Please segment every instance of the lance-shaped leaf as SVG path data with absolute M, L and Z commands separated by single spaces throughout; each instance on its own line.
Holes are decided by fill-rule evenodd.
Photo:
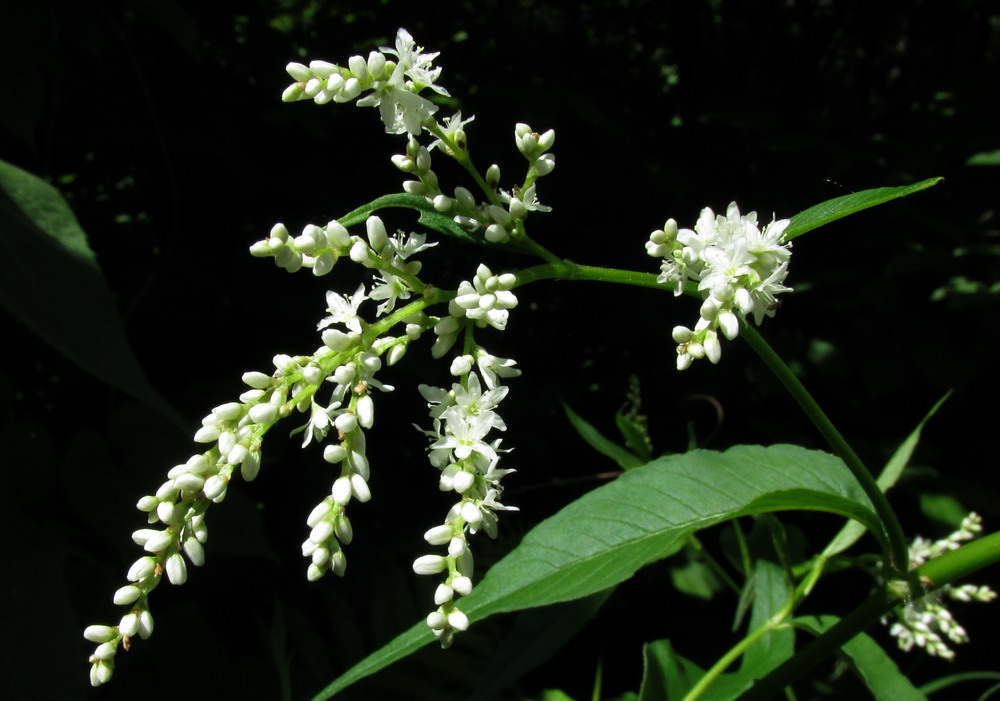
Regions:
M 809 208 L 793 216 L 784 233 L 783 240 L 789 241 L 807 232 L 859 211 L 924 190 L 935 185 L 944 178 L 935 177 L 908 186 L 875 188 L 832 199 Z
M 897 481 L 902 474 L 919 442 L 922 430 L 925 425 L 936 413 L 950 395 L 949 390 L 930 410 L 906 439 L 899 446 L 877 479 L 877 483 L 882 492 L 887 492 Z M 831 541 L 821 554 L 822 558 L 827 559 L 846 550 L 864 535 L 864 529 L 857 521 L 851 521 L 845 525 Z
M 737 446 L 724 452 L 700 450 L 665 457 L 624 473 L 621 477 L 581 497 L 529 532 L 519 546 L 494 566 L 460 606 L 472 622 L 496 613 L 535 607 L 579 598 L 604 590 L 631 577 L 640 568 L 676 552 L 690 533 L 742 515 L 789 509 L 820 510 L 859 520 L 884 542 L 884 532 L 868 500 L 844 464 L 832 455 L 789 445 Z M 316 698 L 325 699 L 435 640 L 422 621 L 368 657 L 323 690 Z
M 380 197 L 352 211 L 337 219 L 342 226 L 349 227 L 364 222 L 368 217 L 383 209 L 392 208 L 403 208 L 416 210 L 419 214 L 418 222 L 424 226 L 439 233 L 475 243 L 481 242 L 456 223 L 453 218 L 437 211 L 425 197 L 403 193 L 396 193 Z

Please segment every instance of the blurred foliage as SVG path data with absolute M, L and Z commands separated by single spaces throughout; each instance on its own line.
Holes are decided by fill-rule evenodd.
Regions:
M 280 103 L 286 61 L 317 57 L 337 61 L 388 43 L 400 25 L 437 52 L 456 107 L 477 117 L 468 132 L 475 159 L 504 165 L 503 185 L 516 179 L 512 127 L 517 120 L 557 131 L 558 167 L 539 192 L 554 214 L 531 219 L 532 233 L 553 250 L 578 261 L 652 270 L 641 244 L 668 216 L 690 225 L 705 205 L 786 216 L 845 193 L 945 176 L 935 189 L 834 224 L 799 241 L 789 283 L 798 290 L 762 329 L 869 463 L 879 466 L 944 390 L 956 394 L 926 430 L 915 468 L 892 498 L 912 531 L 938 537 L 961 508 L 981 511 L 988 531 L 1000 524 L 992 408 L 999 390 L 996 371 L 1000 117 L 1000 10 L 989 0 L 893 3 L 602 0 L 572 4 L 515 0 L 441 3 L 266 0 L 230 5 L 179 0 L 72 3 L 40 0 L 7 7 L 0 28 L 0 157 L 47 179 L 69 200 L 94 250 L 149 379 L 193 426 L 212 407 L 237 395 L 241 371 L 268 368 L 273 353 L 312 350 L 327 285 L 353 289 L 347 267 L 324 280 L 287 276 L 245 251 L 278 220 L 294 228 L 328 219 L 400 186 L 388 159 L 403 143 L 385 136 L 372 110 Z M 279 435 L 268 438 L 260 480 L 211 511 L 208 564 L 178 591 L 164 584 L 154 597 L 157 634 L 122 658 L 109 688 L 89 692 L 83 626 L 117 613 L 109 598 L 137 551 L 127 535 L 143 523 L 131 505 L 193 450 L 189 438 L 125 396 L 98 384 L 9 317 L 0 370 L 0 419 L 12 577 L 5 578 L 4 671 L 12 698 L 174 698 L 176 677 L 201 697 L 302 698 L 422 615 L 431 590 L 408 572 L 423 531 L 447 509 L 411 424 L 425 415 L 415 384 L 445 381 L 446 369 L 420 359 L 417 349 L 386 378 L 399 389 L 381 401 L 371 448 L 374 501 L 350 514 L 356 531 L 346 579 L 308 585 L 299 552 L 307 512 L 330 484 L 326 464 Z M 674 372 L 669 329 L 697 312 L 693 302 L 632 290 L 544 283 L 525 289 L 507 332 L 486 346 L 518 359 L 525 376 L 513 383 L 505 414 L 519 472 L 506 496 L 523 511 L 505 520 L 500 541 L 476 545 L 481 572 L 535 523 L 595 484 L 613 466 L 580 442 L 558 404 L 562 399 L 609 436 L 633 373 L 641 379 L 650 436 L 660 452 L 686 448 L 685 426 L 717 448 L 744 442 L 821 444 L 794 406 L 744 347 L 734 343 L 720 366 Z M 637 690 L 644 642 L 670 636 L 698 664 L 710 663 L 721 644 L 701 632 L 728 629 L 727 607 L 665 594 L 671 571 L 661 564 L 621 587 L 581 633 L 536 671 L 491 692 L 504 699 L 560 688 L 574 698 L 588 698 L 601 660 L 607 696 Z M 480 663 L 511 634 L 512 620 L 499 618 L 472 629 L 447 655 L 433 649 L 358 688 L 358 697 L 457 698 L 473 690 Z M 992 617 L 966 621 L 973 643 L 960 652 L 955 670 L 994 666 Z M 446 286 L 469 274 L 464 248 L 425 263 Z M 897 659 L 918 682 L 939 676 L 947 666 L 912 655 Z M 864 582 L 827 593 L 831 609 L 863 594 Z M 802 516 L 795 533 L 831 527 Z M 519 258 L 496 256 L 496 267 L 521 265 Z M 443 182 L 457 174 L 440 163 Z

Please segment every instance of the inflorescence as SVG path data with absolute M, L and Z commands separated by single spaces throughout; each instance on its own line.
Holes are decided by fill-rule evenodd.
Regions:
M 703 301 L 698 322 L 693 329 L 685 326 L 675 326 L 672 335 L 677 346 L 677 368 L 684 371 L 696 359 L 706 357 L 714 364 L 721 360 L 720 332 L 730 341 L 738 336 L 740 319 L 752 315 L 756 324 L 760 324 L 764 316 L 773 316 L 778 306 L 776 295 L 792 290 L 783 285 L 791 252 L 789 243 L 783 243 L 782 236 L 790 220 L 773 221 L 762 230 L 758 228 L 756 212 L 741 216 L 736 202 L 730 204 L 725 215 L 716 216 L 710 208 L 703 209 L 693 230 L 679 229 L 675 220 L 669 219 L 662 228 L 653 232 L 646 244 L 647 254 L 663 259 L 658 282 L 673 286 L 675 295 L 681 295 L 689 281 L 695 283 Z
M 278 422 L 297 413 L 309 418 L 292 433 L 303 433 L 303 447 L 322 445 L 322 458 L 334 468 L 330 491 L 304 519 L 308 534 L 301 547 L 309 581 L 346 571 L 345 547 L 354 539 L 347 507 L 371 499 L 365 432 L 373 429 L 376 393 L 394 390 L 377 378 L 384 366 L 399 362 L 413 343 L 432 330 L 431 356 L 438 359 L 458 348 L 449 364 L 450 386 L 419 385 L 418 390 L 428 404 L 431 427 L 418 429 L 427 437 L 430 464 L 439 471 L 439 488 L 456 496 L 443 521 L 425 532 L 427 544 L 446 548 L 446 554 L 425 554 L 412 563 L 415 573 L 441 576 L 427 624 L 445 648 L 470 622 L 457 603 L 473 589 L 473 558 L 468 537 L 481 531 L 496 536 L 499 512 L 514 509 L 502 503 L 502 478 L 514 470 L 498 466 L 507 450 L 496 433 L 507 429 L 497 410 L 509 391 L 502 381 L 520 375 L 514 360 L 491 355 L 474 336 L 478 329 L 504 330 L 516 303 L 517 274 L 495 273 L 483 263 L 452 291 L 424 282 L 417 255 L 437 245 L 421 233 L 389 232 L 380 216 L 368 216 L 362 236 L 340 221 L 306 225 L 296 236 L 281 222 L 249 250 L 291 273 L 307 268 L 316 276 L 327 276 L 342 259 L 369 270 L 371 276 L 352 293 L 327 292 L 327 315 L 317 325 L 322 345 L 310 355 L 274 355 L 272 372 L 247 372 L 242 377 L 247 389 L 234 400 L 213 408 L 193 437 L 208 448 L 169 470 L 165 483 L 136 504 L 150 526 L 133 532 L 133 540 L 146 552 L 127 570 L 126 583 L 112 598 L 125 611 L 116 625 L 87 626 L 84 636 L 98 645 L 90 657 L 93 686 L 110 681 L 117 652 L 154 631 L 148 597 L 165 576 L 173 585 L 186 582 L 188 564 L 204 565 L 208 507 L 223 500 L 236 474 L 251 482 L 261 469 L 263 436 Z M 407 136 L 405 150 L 390 160 L 406 177 L 401 189 L 452 221 L 477 243 L 512 245 L 534 253 L 545 251 L 528 239 L 523 226 L 529 213 L 551 211 L 537 199 L 537 180 L 554 170 L 554 131 L 536 132 L 528 124 L 516 124 L 513 142 L 528 164 L 520 183 L 502 189 L 500 167 L 493 163 L 481 174 L 471 164 L 465 127 L 475 119 L 459 112 L 437 121 L 438 106 L 427 95 L 449 95 L 437 82 L 442 71 L 404 29 L 398 31 L 394 46 L 350 58 L 344 66 L 320 60 L 287 64 L 293 82 L 281 95 L 285 102 L 348 103 L 378 108 L 387 133 Z M 674 328 L 680 370 L 699 357 L 720 360 L 719 330 L 730 340 L 739 334 L 739 317 L 773 315 L 791 253 L 781 239 L 788 220 L 775 221 L 759 231 L 754 213 L 743 217 L 734 203 L 722 217 L 705 208 L 693 230 L 679 229 L 673 219 L 651 235 L 646 252 L 663 260 L 658 280 L 680 294 L 693 281 L 704 299 L 695 329 Z M 431 167 L 433 151 L 458 161 L 471 175 L 480 194 L 459 185 L 445 193 Z M 448 304 L 440 318 L 425 311 L 437 304 Z
M 416 255 L 436 245 L 420 233 L 388 232 L 380 216 L 367 217 L 364 235 L 353 234 L 340 221 L 307 225 L 295 236 L 280 222 L 249 251 L 292 273 L 307 268 L 316 276 L 328 275 L 342 258 L 368 269 L 372 276 L 351 294 L 327 292 L 327 315 L 317 324 L 323 345 L 311 355 L 275 355 L 273 373 L 252 371 L 242 375 L 247 391 L 206 415 L 193 440 L 210 447 L 170 470 L 160 489 L 137 503 L 151 527 L 136 530 L 132 539 L 146 551 L 126 572 L 127 584 L 114 593 L 113 602 L 126 608 L 117 625 L 88 626 L 83 635 L 98 646 L 90 657 L 93 686 L 110 681 L 117 652 L 154 631 L 148 597 L 165 576 L 173 585 L 186 582 L 188 564 L 203 565 L 208 532 L 204 517 L 210 504 L 222 502 L 236 473 L 251 482 L 260 471 L 263 435 L 279 421 L 299 412 L 309 418 L 294 433 L 303 433 L 303 447 L 323 443 L 322 458 L 336 469 L 330 491 L 304 519 L 308 530 L 302 546 L 308 580 L 317 580 L 330 571 L 343 576 L 353 532 L 347 511 L 351 502 L 367 502 L 371 497 L 365 432 L 374 426 L 375 393 L 394 390 L 376 378 L 384 364 L 394 365 L 425 332 L 433 331 L 432 357 L 441 359 L 457 344 L 462 351 L 450 362 L 451 388 L 418 387 L 430 408 L 432 429 L 419 429 L 428 437 L 430 463 L 440 471 L 439 487 L 458 496 L 442 523 L 424 534 L 429 545 L 447 546 L 447 554 L 419 556 L 412 567 L 419 574 L 443 574 L 427 624 L 446 647 L 469 622 L 455 602 L 472 591 L 472 555 L 467 537 L 482 530 L 495 537 L 499 512 L 513 508 L 501 504 L 501 478 L 513 470 L 500 468 L 501 439 L 487 434 L 507 428 L 496 410 L 508 390 L 502 380 L 520 375 L 513 360 L 492 355 L 472 337 L 476 328 L 504 329 L 516 303 L 514 274 L 495 274 L 483 264 L 453 292 L 423 282 Z M 431 206 L 489 244 L 509 240 L 530 211 L 549 211 L 535 198 L 535 180 L 553 169 L 554 131 L 539 135 L 523 124 L 515 129 L 515 144 L 529 162 L 524 184 L 509 191 L 499 189 L 499 166 L 487 169 L 481 201 L 462 186 L 445 196 L 430 165 L 433 149 L 456 159 L 467 159 L 466 120 L 458 113 L 439 122 L 433 117 L 439 109 L 420 92 L 448 93 L 435 83 L 442 70 L 431 65 L 437 54 L 424 53 L 405 30 L 398 31 L 395 47 L 352 57 L 344 68 L 321 60 L 286 68 L 295 81 L 283 94 L 284 101 L 349 102 L 378 107 L 387 133 L 409 135 L 405 153 L 392 158 L 393 165 L 414 178 L 403 183 L 404 192 L 424 197 Z M 436 303 L 447 303 L 447 314 L 438 318 L 423 311 Z M 365 317 L 361 310 L 376 302 L 373 316 Z M 426 146 L 418 140 L 425 132 L 433 137 Z
M 986 585 L 965 584 L 956 586 L 947 585 L 930 594 L 909 602 L 895 611 L 889 633 L 897 639 L 900 650 L 909 651 L 915 647 L 923 648 L 931 655 L 950 660 L 956 655 L 947 642 L 958 644 L 968 642 L 968 634 L 942 602 L 944 598 L 962 602 L 988 602 L 997 598 L 997 593 Z M 973 539 L 982 531 L 981 518 L 977 513 L 970 513 L 961 523 L 959 529 L 942 540 L 930 541 L 918 536 L 910 546 L 910 561 L 912 567 L 916 567 L 949 551 L 958 549 L 963 543 Z M 891 618 L 884 618 L 882 623 L 887 623 Z

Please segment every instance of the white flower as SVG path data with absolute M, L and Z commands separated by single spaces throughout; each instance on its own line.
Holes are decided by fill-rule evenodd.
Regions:
M 433 103 L 417 94 L 426 87 L 442 95 L 448 95 L 447 91 L 434 83 L 441 73 L 441 68 L 432 68 L 432 62 L 438 53 L 423 54 L 423 47 L 417 47 L 409 33 L 404 29 L 398 29 L 395 49 L 382 46 L 381 51 L 397 57 L 396 65 L 388 79 L 376 82 L 372 93 L 356 102 L 360 106 L 378 106 L 387 133 L 408 133 L 412 135 L 420 133 L 422 126 L 438 109 Z
M 435 81 L 440 76 L 441 68 L 432 68 L 432 62 L 439 54 L 439 52 L 423 54 L 423 47 L 416 46 L 414 40 L 407 30 L 400 28 L 397 32 L 395 49 L 388 47 L 379 47 L 382 52 L 397 57 L 397 69 L 411 79 L 419 90 L 426 87 L 442 95 L 450 95 L 443 87 L 435 85 Z
M 488 388 L 492 389 L 498 386 L 498 378 L 516 377 L 521 375 L 521 371 L 513 366 L 517 363 L 511 359 L 497 357 L 490 354 L 481 347 L 476 347 L 474 353 L 478 367 Z
M 499 418 L 492 412 L 485 412 L 476 416 L 467 415 L 460 407 L 450 407 L 444 411 L 443 418 L 446 423 L 445 435 L 430 447 L 434 450 L 450 449 L 454 451 L 454 457 L 459 460 L 469 457 L 474 451 L 491 459 L 497 455 L 492 447 L 482 440 L 491 429 Z
M 464 126 L 471 122 L 476 118 L 473 116 L 463 120 L 461 110 L 450 117 L 446 117 L 443 124 L 439 123 L 438 126 L 445 135 L 459 146 L 464 148 L 465 140 Z M 427 148 L 431 150 L 435 148 L 439 148 L 450 155 L 452 155 L 450 150 L 440 138 L 435 138 Z
M 357 313 L 361 303 L 367 299 L 364 284 L 361 284 L 349 299 L 347 296 L 328 291 L 326 297 L 330 315 L 321 320 L 316 329 L 321 330 L 335 323 L 343 324 L 348 330 L 359 334 L 363 332 L 362 321 Z

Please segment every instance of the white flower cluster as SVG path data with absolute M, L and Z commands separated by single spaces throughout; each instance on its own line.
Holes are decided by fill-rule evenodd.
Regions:
M 85 638 L 99 644 L 91 656 L 90 682 L 96 686 L 110 681 L 119 644 L 127 651 L 134 636 L 147 639 L 153 632 L 153 620 L 147 597 L 160 583 L 164 574 L 173 585 L 183 584 L 187 578 L 187 561 L 198 567 L 205 563 L 204 544 L 208 536 L 205 513 L 210 503 L 219 503 L 225 498 L 229 483 L 237 466 L 244 480 L 251 481 L 257 476 L 261 463 L 260 438 L 272 424 L 292 409 L 287 403 L 289 384 L 280 380 L 296 365 L 293 359 L 279 354 L 274 360 L 277 371 L 273 377 L 259 372 L 244 373 L 243 380 L 250 388 L 240 396 L 240 401 L 220 405 L 204 418 L 194 437 L 195 442 L 214 444 L 208 451 L 193 456 L 167 473 L 167 479 L 153 495 L 143 496 L 136 507 L 146 514 L 149 525 L 160 524 L 162 528 L 142 528 L 132 534 L 133 541 L 148 553 L 134 562 L 125 576 L 129 583 L 116 591 L 113 597 L 114 604 L 128 607 L 117 626 L 93 625 L 84 630 Z
M 494 275 L 488 267 L 482 264 L 477 267 L 476 277 L 471 281 L 462 281 L 459 285 L 456 296 L 449 302 L 449 316 L 440 319 L 434 326 L 434 331 L 438 337 L 432 349 L 432 355 L 436 358 L 442 357 L 454 344 L 460 332 L 465 328 L 464 319 L 472 320 L 480 328 L 490 326 L 502 331 L 506 326 L 510 309 L 517 305 L 517 299 L 511 290 L 516 283 L 516 277 L 512 274 Z
M 377 270 L 379 284 L 369 297 L 362 285 L 349 297 L 331 292 L 326 295 L 329 315 L 318 324 L 325 345 L 310 356 L 275 355 L 273 361 L 275 373 L 246 372 L 242 381 L 250 387 L 236 401 L 220 405 L 205 417 L 193 439 L 213 446 L 172 469 L 156 494 L 142 497 L 136 507 L 147 514 L 149 524 L 162 524 L 162 529 L 145 528 L 134 531 L 133 540 L 149 554 L 138 559 L 127 571 L 128 584 L 114 593 L 114 603 L 129 607 L 117 626 L 89 626 L 84 636 L 99 645 L 91 657 L 91 681 L 95 686 L 110 681 L 118 646 L 128 649 L 135 635 L 145 639 L 152 633 L 153 623 L 147 597 L 165 575 L 172 584 L 183 584 L 187 578 L 187 561 L 196 566 L 204 564 L 207 534 L 204 515 L 210 503 L 222 502 L 237 467 L 245 481 L 252 481 L 260 471 L 262 435 L 276 422 L 297 410 L 310 413 L 309 421 L 300 430 L 305 432 L 304 445 L 323 440 L 331 429 L 336 429 L 338 443 L 325 446 L 325 461 L 341 466 L 331 492 L 306 519 L 311 531 L 302 551 L 311 561 L 307 575 L 313 581 L 330 570 L 342 575 L 347 562 L 340 546 L 351 542 L 352 530 L 344 509 L 350 500 L 367 501 L 369 472 L 363 429 L 371 428 L 374 418 L 373 389 L 392 391 L 373 377 L 383 364 L 379 356 L 387 352 L 390 365 L 401 358 L 408 345 L 432 325 L 432 320 L 422 313 L 407 319 L 405 335 L 381 338 L 367 347 L 361 334 L 367 325 L 358 315 L 359 306 L 367 299 L 383 300 L 377 311 L 379 316 L 391 312 L 396 299 L 409 297 L 412 286 L 394 277 L 392 270 L 412 280 L 420 265 L 404 259 L 428 246 L 421 235 L 388 237 L 377 216 L 367 221 L 369 243 L 358 237 L 349 237 L 351 258 Z M 335 383 L 330 402 L 324 407 L 314 397 L 325 380 Z
M 764 316 L 773 316 L 778 305 L 776 295 L 792 290 L 783 285 L 791 253 L 790 245 L 781 241 L 789 220 L 773 221 L 762 230 L 758 228 L 756 212 L 741 216 L 736 203 L 730 203 L 725 216 L 716 216 L 710 208 L 703 209 L 694 230 L 678 229 L 676 222 L 670 218 L 663 228 L 652 233 L 645 247 L 650 256 L 663 259 L 658 282 L 673 286 L 675 295 L 681 295 L 688 281 L 696 282 L 703 299 L 699 320 L 693 329 L 683 326 L 674 327 L 672 337 L 678 344 L 677 366 L 679 370 L 687 369 L 695 359 L 706 357 L 714 364 L 721 358 L 720 330 L 727 339 L 737 338 L 739 331 L 739 317 L 753 316 L 755 323 L 760 324 Z
M 262 436 L 277 422 L 296 411 L 309 414 L 307 422 L 293 433 L 304 432 L 303 447 L 334 437 L 323 449 L 324 460 L 340 469 L 330 491 L 305 519 L 310 533 L 302 545 L 309 580 L 346 570 L 344 547 L 354 539 L 346 508 L 351 501 L 367 502 L 371 497 L 365 432 L 374 425 L 373 390 L 392 391 L 375 377 L 385 363 L 391 365 L 403 357 L 410 343 L 433 327 L 436 336 L 431 355 L 442 358 L 464 332 L 464 354 L 451 361 L 451 374 L 459 379 L 450 390 L 421 386 L 420 391 L 430 405 L 433 422 L 429 460 L 441 471 L 440 488 L 460 495 L 443 523 L 424 534 L 431 545 L 448 545 L 448 555 L 426 555 L 413 564 L 417 573 L 448 573 L 434 595 L 437 609 L 427 620 L 445 647 L 469 622 L 453 600 L 472 591 L 472 558 L 466 536 L 482 530 L 495 537 L 501 494 L 500 479 L 511 470 L 498 469 L 501 439 L 488 439 L 489 432 L 507 428 L 495 410 L 508 392 L 500 380 L 519 375 L 514 360 L 493 356 L 473 341 L 472 330 L 489 326 L 503 331 L 516 300 L 514 274 L 496 275 L 484 264 L 453 293 L 437 291 L 420 280 L 421 264 L 411 257 L 432 246 L 422 234 L 388 233 L 380 217 L 370 215 L 365 222 L 365 236 L 351 235 L 341 222 L 307 226 L 295 237 L 280 223 L 249 249 L 255 257 L 270 257 L 289 273 L 310 268 L 315 276 L 327 275 L 343 256 L 371 271 L 371 283 L 363 283 L 350 295 L 327 292 L 327 315 L 317 325 L 324 344 L 311 355 L 275 355 L 273 373 L 249 372 L 242 376 L 248 388 L 237 401 L 219 405 L 204 419 L 193 440 L 212 446 L 169 471 L 167 482 L 137 505 L 158 528 L 137 529 L 132 539 L 147 552 L 128 569 L 128 583 L 114 594 L 115 603 L 129 608 L 116 626 L 97 625 L 86 628 L 84 636 L 98 645 L 90 659 L 93 685 L 110 680 L 118 647 L 129 649 L 133 637 L 148 638 L 154 628 L 147 597 L 165 575 L 172 584 L 184 583 L 188 564 L 204 564 L 207 533 L 204 516 L 209 504 L 221 502 L 237 469 L 246 481 L 254 480 L 260 468 Z M 468 165 L 464 127 L 470 120 L 457 113 L 440 124 L 432 118 L 438 108 L 419 94 L 425 89 L 447 95 L 435 82 L 441 71 L 402 28 L 394 47 L 351 58 L 346 68 L 322 61 L 287 66 L 296 82 L 283 93 L 284 100 L 312 99 L 318 103 L 358 101 L 360 106 L 378 106 L 387 132 L 410 134 L 405 154 L 393 158 L 394 165 L 417 178 L 404 183 L 404 191 L 425 198 L 471 232 L 480 231 L 485 242 L 500 243 L 523 231 L 523 220 L 530 211 L 549 211 L 536 200 L 534 182 L 554 168 L 554 132 L 536 133 L 522 123 L 515 130 L 517 147 L 530 163 L 523 185 L 509 192 L 499 189 L 500 167 L 490 166 L 484 179 L 469 166 L 488 200 L 479 204 L 468 190 L 456 187 L 454 198 L 443 195 L 431 166 L 431 151 L 436 148 Z M 439 299 L 448 301 L 448 314 L 440 319 L 422 311 Z M 367 322 L 358 312 L 367 300 L 377 301 L 376 321 Z M 436 137 L 427 148 L 414 139 L 425 129 Z M 328 381 L 334 385 L 328 400 L 321 401 L 318 395 Z M 393 324 L 405 324 L 404 334 L 388 335 Z M 398 301 L 421 297 L 397 312 Z
M 506 425 L 495 410 L 507 394 L 508 388 L 497 383 L 497 368 L 505 368 L 508 376 L 513 375 L 513 361 L 503 360 L 499 363 L 482 348 L 475 347 L 473 354 L 457 357 L 452 365 L 452 374 L 461 378 L 450 390 L 422 385 L 419 391 L 428 402 L 434 430 L 425 432 L 431 439 L 430 462 L 441 471 L 439 486 L 442 491 L 454 491 L 460 498 L 450 509 L 443 524 L 428 530 L 423 537 L 430 545 L 447 546 L 447 555 L 425 555 L 414 561 L 413 570 L 419 574 L 445 574 L 445 579 L 435 590 L 434 601 L 438 608 L 427 617 L 427 624 L 439 638 L 443 647 L 451 645 L 455 632 L 465 631 L 469 624 L 468 617 L 456 606 L 455 597 L 468 595 L 472 591 L 473 558 L 466 536 L 484 530 L 493 538 L 497 531 L 497 511 L 515 509 L 500 503 L 502 477 L 514 470 L 498 469 L 501 439 L 487 441 L 487 436 L 493 429 L 506 430 Z M 488 388 L 484 393 L 479 376 L 471 370 L 475 364 L 493 366 L 494 372 L 481 371 Z
M 378 107 L 387 133 L 417 134 L 438 109 L 434 104 L 418 94 L 425 89 L 447 96 L 449 92 L 435 84 L 441 73 L 441 68 L 433 68 L 432 63 L 439 53 L 424 53 L 405 29 L 398 29 L 394 48 L 381 47 L 379 51 L 371 51 L 367 59 L 358 55 L 350 58 L 346 67 L 320 60 L 311 61 L 308 66 L 297 62 L 289 63 L 286 69 L 295 82 L 284 91 L 282 98 L 286 103 L 310 98 L 318 104 L 353 101 L 367 91 L 367 95 L 356 101 L 359 106 Z
M 946 585 L 933 594 L 911 602 L 896 612 L 897 619 L 890 627 L 890 634 L 897 638 L 900 649 L 909 652 L 914 646 L 924 648 L 929 654 L 946 659 L 954 659 L 955 653 L 946 642 L 964 643 L 969 641 L 967 633 L 955 620 L 951 613 L 941 602 L 942 597 L 965 602 L 972 601 L 989 602 L 996 598 L 997 593 L 988 586 L 967 584 L 959 586 Z M 975 513 L 971 513 L 962 522 L 959 529 L 944 539 L 932 542 L 918 536 L 910 546 L 911 566 L 916 567 L 948 551 L 957 549 L 964 542 L 972 539 L 982 531 L 981 518 Z
M 358 106 L 378 106 L 387 132 L 410 135 L 405 153 L 393 156 L 392 161 L 400 170 L 417 178 L 403 182 L 404 192 L 425 197 L 440 213 L 446 213 L 470 233 L 481 232 L 485 242 L 506 243 L 530 211 L 547 212 L 551 209 L 537 201 L 535 181 L 555 169 L 555 156 L 549 152 L 555 141 L 554 129 L 539 134 L 521 122 L 515 126 L 515 144 L 528 162 L 528 171 L 521 185 L 508 191 L 499 188 L 500 170 L 496 163 L 487 169 L 484 185 L 488 200 L 481 202 L 465 187 L 456 187 L 452 196 L 444 194 L 431 167 L 430 152 L 436 148 L 455 159 L 468 159 L 465 127 L 474 117 L 464 119 L 460 111 L 440 122 L 433 118 L 439 108 L 418 94 L 425 89 L 447 96 L 448 92 L 436 83 L 442 69 L 431 66 L 438 53 L 424 53 L 405 29 L 398 29 L 395 48 L 383 47 L 366 57 L 352 56 L 345 67 L 320 60 L 288 64 L 287 71 L 296 81 L 283 92 L 284 101 L 311 99 L 318 103 L 357 101 Z M 290 243 L 286 232 L 278 230 L 252 250 L 256 256 L 277 255 L 284 244 L 294 243 L 291 250 L 280 252 L 279 266 L 296 268 L 296 251 L 302 254 L 301 266 L 312 267 L 318 276 L 327 273 L 343 247 L 340 229 L 326 233 L 331 245 L 325 246 L 319 232 L 308 228 Z M 423 146 L 416 139 L 424 129 L 435 136 L 429 146 Z M 318 243 L 310 242 L 310 236 L 319 239 Z

